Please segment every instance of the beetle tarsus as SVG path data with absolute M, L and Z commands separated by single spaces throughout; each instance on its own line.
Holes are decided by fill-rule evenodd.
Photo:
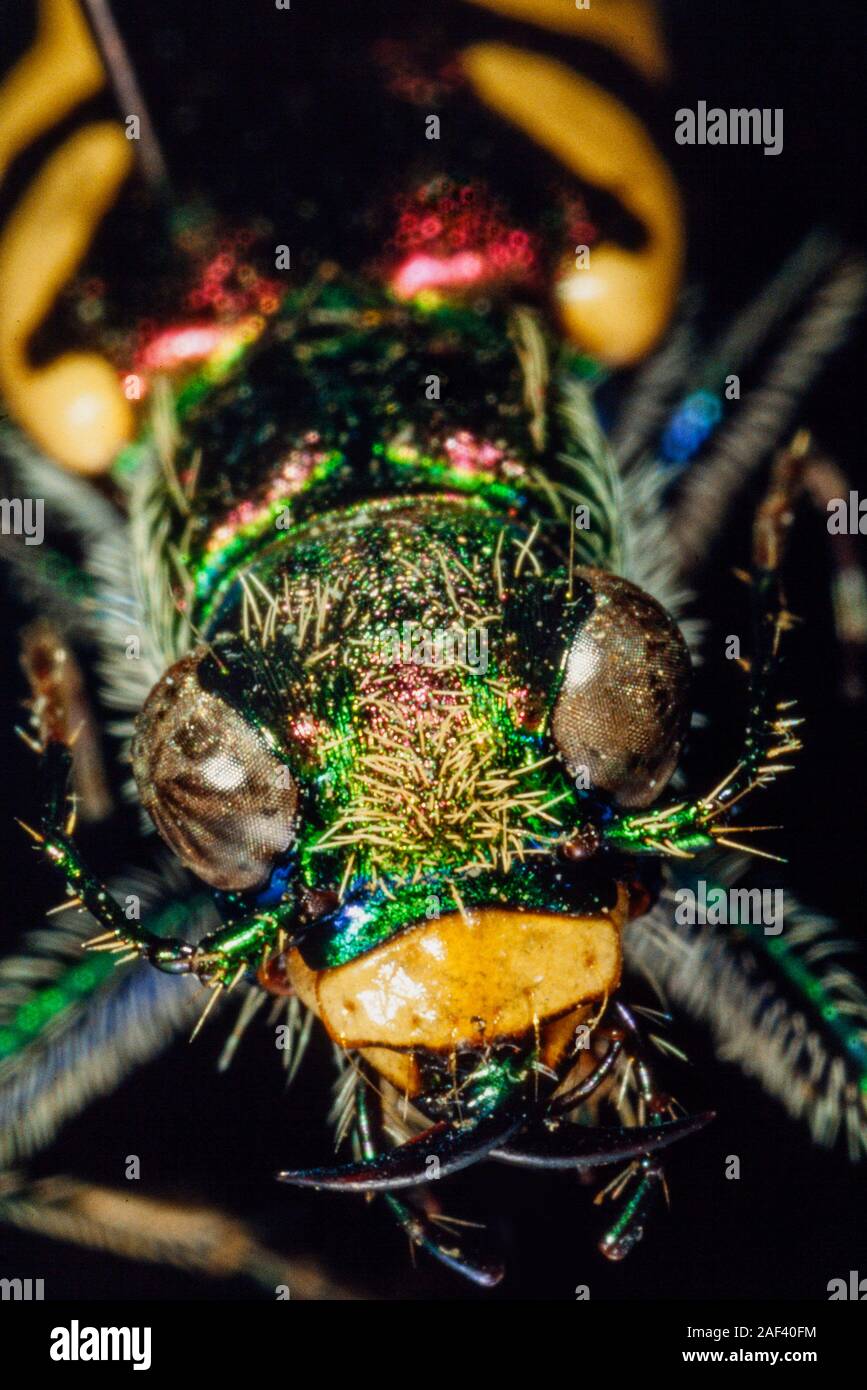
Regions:
M 414 1247 L 424 1251 L 441 1264 L 482 1288 L 492 1288 L 501 1282 L 506 1271 L 502 1260 L 481 1250 L 477 1232 L 470 1236 L 462 1232 L 460 1240 L 448 1229 L 444 1219 L 442 1229 L 437 1229 L 435 1216 L 428 1212 L 423 1212 L 387 1193 L 384 1199 L 392 1215 L 408 1236 Z

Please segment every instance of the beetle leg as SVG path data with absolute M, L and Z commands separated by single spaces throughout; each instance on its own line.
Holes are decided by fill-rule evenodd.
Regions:
M 792 702 L 775 702 L 773 687 L 782 635 L 795 621 L 787 610 L 780 583 L 780 569 L 809 445 L 808 435 L 799 433 L 790 447 L 778 456 L 767 493 L 758 510 L 753 529 L 752 566 L 750 576 L 755 652 L 750 663 L 749 711 L 741 758 L 734 770 L 713 791 L 701 800 L 613 818 L 602 834 L 602 846 L 634 854 L 687 856 L 720 843 L 741 850 L 749 847 L 730 844 L 725 837 L 731 832 L 729 813 L 750 791 L 770 784 L 780 772 L 791 770 L 784 758 L 801 748 L 795 730 L 800 721 L 788 715 Z
M 394 1218 L 406 1233 L 414 1247 L 425 1251 L 440 1263 L 477 1285 L 486 1288 L 493 1288 L 503 1280 L 506 1266 L 496 1256 L 492 1257 L 472 1246 L 468 1246 L 466 1234 L 462 1234 L 460 1241 L 452 1234 L 437 1230 L 431 1217 L 390 1194 L 385 1194 L 384 1199 Z
M 664 1170 L 655 1160 L 653 1154 L 649 1149 L 638 1163 L 633 1164 L 616 1181 L 616 1191 L 619 1195 L 637 1178 L 636 1185 L 630 1196 L 624 1201 L 616 1218 L 599 1243 L 600 1252 L 613 1262 L 623 1259 L 642 1238 L 644 1233 L 644 1222 L 649 1209 L 661 1193 L 667 1194 Z M 646 1046 L 640 1027 L 632 1011 L 621 1001 L 616 1001 L 615 1008 L 626 1031 L 631 1036 L 637 1067 L 638 1079 L 644 1104 L 651 1113 L 653 1125 L 658 1129 L 661 1125 L 664 1106 L 655 1088 L 645 1056 Z M 597 1200 L 607 1195 L 604 1191 Z
M 711 1111 L 666 1121 L 647 1066 L 642 1056 L 643 1042 L 638 1026 L 631 1012 L 618 1001 L 614 1004 L 626 1034 L 631 1035 L 637 1057 L 639 1082 L 644 1101 L 652 1120 L 645 1126 L 591 1127 L 565 1119 L 566 1112 L 590 1097 L 611 1072 L 625 1045 L 624 1034 L 615 1034 L 604 1057 L 584 1080 L 559 1097 L 555 1097 L 541 1121 L 537 1121 L 501 1150 L 494 1150 L 491 1157 L 518 1166 L 541 1168 L 591 1168 L 636 1158 L 651 1163 L 650 1155 L 702 1129 L 713 1117 Z
M 615 1180 L 615 1190 L 619 1197 L 632 1183 L 636 1184 L 629 1197 L 624 1200 L 614 1221 L 601 1239 L 599 1245 L 600 1252 L 613 1262 L 623 1259 L 643 1237 L 645 1220 L 649 1210 L 661 1193 L 666 1193 L 665 1172 L 654 1157 L 653 1146 L 649 1146 L 643 1156 Z M 629 1008 L 618 1000 L 615 1007 L 627 1031 L 632 1037 L 642 1097 L 646 1106 L 652 1113 L 652 1125 L 658 1134 L 662 1126 L 662 1107 L 644 1056 L 645 1044 L 637 1021 Z M 696 1117 L 705 1122 L 713 1118 L 712 1114 Z M 606 1189 L 597 1200 L 607 1195 L 610 1189 Z
M 219 929 L 194 945 L 181 939 L 154 935 L 146 926 L 129 918 L 106 886 L 87 866 L 73 837 L 75 813 L 69 806 L 68 789 L 71 755 L 66 740 L 56 728 L 46 728 L 43 745 L 38 745 L 42 786 L 42 811 L 38 830 L 24 826 L 52 864 L 59 868 L 76 900 L 91 913 L 105 933 L 90 943 L 92 949 L 135 953 L 167 973 L 193 973 L 215 985 L 227 981 L 245 966 L 258 964 L 264 952 L 275 943 L 281 930 L 289 929 L 296 912 L 294 901 L 276 905 L 266 911 L 256 911 Z
M 439 1262 L 476 1284 L 485 1287 L 493 1287 L 501 1281 L 505 1271 L 501 1261 L 478 1248 L 478 1237 L 469 1246 L 467 1236 L 462 1234 L 460 1244 L 452 1233 L 436 1227 L 435 1214 L 428 1210 L 421 1210 L 390 1194 L 384 1194 L 384 1200 L 391 1214 L 407 1235 L 414 1248 L 425 1251 Z M 359 1089 L 356 1101 L 356 1130 L 362 1155 L 367 1160 L 375 1158 L 377 1150 L 373 1134 L 367 1090 L 363 1084 Z M 422 1202 L 426 1198 L 419 1193 Z
M 664 1171 L 654 1163 L 652 1157 L 646 1156 L 636 1168 L 640 1176 L 635 1190 L 623 1206 L 617 1217 L 599 1242 L 599 1251 L 612 1261 L 621 1261 L 642 1238 L 644 1233 L 644 1221 L 649 1209 L 665 1188 Z

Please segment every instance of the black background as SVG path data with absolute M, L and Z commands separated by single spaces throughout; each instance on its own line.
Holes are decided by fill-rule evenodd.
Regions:
M 373 35 L 387 31 L 422 46 L 432 25 L 433 47 L 486 34 L 529 41 L 580 63 L 642 114 L 675 168 L 687 205 L 691 277 L 704 286 L 709 329 L 745 300 L 812 226 L 823 224 L 861 240 L 863 25 L 861 4 L 674 0 L 663 7 L 674 68 L 673 84 L 654 93 L 618 61 L 458 4 L 415 4 L 294 0 L 288 14 L 261 0 L 177 4 L 153 1 L 118 15 L 178 189 L 202 188 L 220 209 L 237 219 L 264 212 L 280 228 L 291 225 L 299 192 L 320 198 L 311 238 L 349 262 L 362 259 L 377 227 L 368 210 L 419 137 L 417 112 L 389 115 L 360 56 Z M 862 1175 L 841 1154 L 820 1151 L 753 1082 L 714 1060 L 707 1038 L 684 1022 L 676 1030 L 692 1064 L 670 1082 L 692 1104 L 716 1107 L 718 1122 L 671 1156 L 672 1206 L 623 1265 L 610 1266 L 594 1251 L 602 1220 L 589 1191 L 565 1176 L 528 1177 L 492 1165 L 456 1179 L 446 1210 L 488 1222 L 508 1252 L 510 1273 L 497 1297 L 570 1300 L 576 1285 L 589 1284 L 593 1298 L 825 1298 L 827 1281 L 866 1266 Z M 285 1094 L 271 1039 L 254 1028 L 227 1076 L 213 1070 L 225 1028 L 218 1022 L 190 1048 L 183 1041 L 73 1122 L 32 1166 L 35 1173 L 68 1172 L 120 1187 L 127 1153 L 142 1157 L 142 1190 L 201 1198 L 248 1218 L 274 1248 L 320 1257 L 328 1274 L 358 1294 L 391 1299 L 477 1297 L 476 1292 L 425 1260 L 413 1271 L 403 1238 L 374 1203 L 293 1193 L 272 1183 L 276 1168 L 328 1154 L 329 1047 L 318 1037 L 291 1094 Z M 787 821 L 777 846 L 790 858 L 790 882 L 801 897 L 838 916 L 846 934 L 863 939 L 865 888 L 863 792 L 867 770 L 864 707 L 845 706 L 838 693 L 823 522 L 807 515 L 797 525 L 789 583 L 791 606 L 805 620 L 791 640 L 786 687 L 800 697 L 807 720 L 805 752 L 766 816 Z M 209 1282 L 0 1230 L 3 1273 L 46 1278 L 48 1297 L 214 1299 L 256 1296 L 250 1284 Z M 739 506 L 710 572 L 701 610 L 714 622 L 700 694 L 711 725 L 692 755 L 698 785 L 707 785 L 736 748 L 743 691 L 721 651 L 724 634 L 745 630 L 743 594 L 729 571 L 743 561 L 752 497 Z M 24 689 L 17 671 L 15 611 L 2 648 L 5 672 L 1 729 L 6 858 L 0 888 L 2 942 L 10 945 L 58 895 L 11 819 L 34 817 L 32 765 L 10 730 Z M 823 375 L 802 416 L 863 489 L 863 330 Z M 673 111 L 702 99 L 723 106 L 784 107 L 785 152 L 774 159 L 753 148 L 684 149 L 673 144 Z M 516 139 L 477 117 L 491 184 L 520 199 L 519 183 L 535 176 L 508 154 Z M 121 821 L 116 830 L 91 833 L 87 850 L 104 869 L 114 869 L 132 849 L 131 828 Z M 27 42 L 32 6 L 2 5 L 4 69 Z M 725 1157 L 740 1155 L 742 1180 L 724 1179 Z M 25 175 L 13 173 L 1 204 Z M 110 251 L 122 267 L 124 245 Z

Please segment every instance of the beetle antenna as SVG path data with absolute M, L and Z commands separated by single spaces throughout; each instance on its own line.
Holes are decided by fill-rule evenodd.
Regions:
M 82 7 L 88 19 L 98 46 L 121 113 L 126 116 L 136 115 L 139 123 L 139 138 L 136 142 L 142 171 L 147 181 L 155 191 L 164 192 L 168 182 L 167 169 L 151 118 L 126 48 L 113 17 L 108 0 L 82 0 Z

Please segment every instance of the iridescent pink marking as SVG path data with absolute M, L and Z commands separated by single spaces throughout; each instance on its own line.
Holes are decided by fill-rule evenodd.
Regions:
M 477 439 L 470 431 L 459 431 L 446 439 L 443 446 L 451 466 L 456 470 L 469 473 L 492 472 L 503 462 L 503 451 L 490 441 Z

